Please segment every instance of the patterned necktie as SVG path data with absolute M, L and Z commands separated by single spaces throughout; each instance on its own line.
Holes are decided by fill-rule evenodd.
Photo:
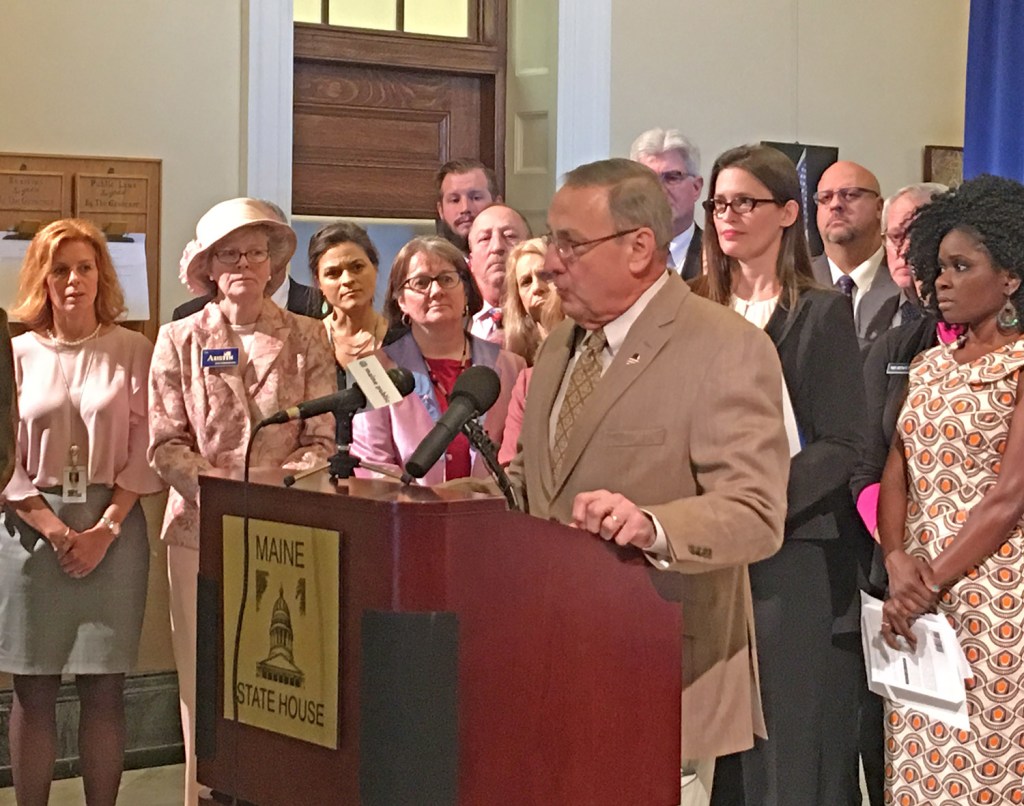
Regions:
M 900 324 L 905 324 L 922 318 L 922 313 L 920 307 L 909 300 L 905 300 L 900 307 Z
M 502 309 L 496 307 L 485 313 L 483 317 L 484 320 L 489 319 L 493 321 L 495 330 L 500 330 L 503 326 L 503 316 Z
M 603 328 L 598 328 L 586 338 L 572 371 L 558 415 L 552 451 L 553 468 L 557 474 L 563 460 L 568 444 L 572 426 L 600 379 L 602 371 L 601 354 L 607 343 Z
M 856 289 L 856 285 L 853 279 L 848 275 L 843 274 L 836 280 L 835 284 L 836 288 L 844 294 L 848 298 L 852 299 L 854 290 Z

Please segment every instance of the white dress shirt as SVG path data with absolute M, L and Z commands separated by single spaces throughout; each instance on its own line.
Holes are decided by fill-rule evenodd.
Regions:
M 695 222 L 691 222 L 689 227 L 671 240 L 669 245 L 670 267 L 681 274 L 692 239 L 695 233 Z
M 885 254 L 883 245 L 866 260 L 848 273 L 855 285 L 852 296 L 853 308 L 855 315 L 858 308 L 860 298 L 870 290 Z M 831 258 L 827 258 L 832 280 L 834 287 L 836 282 L 844 273 L 834 262 Z

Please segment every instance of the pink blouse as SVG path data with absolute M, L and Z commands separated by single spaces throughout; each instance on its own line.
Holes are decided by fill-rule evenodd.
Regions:
M 143 495 L 161 491 L 163 484 L 147 463 L 146 454 L 149 440 L 147 381 L 153 345 L 141 334 L 118 326 L 78 347 L 54 346 L 46 336 L 29 332 L 12 339 L 20 419 L 18 430 L 19 462 L 2 496 L 8 500 L 22 500 L 38 495 L 38 488 L 60 486 L 71 443 L 80 447 L 79 462 L 88 466 L 88 483 L 119 487 Z

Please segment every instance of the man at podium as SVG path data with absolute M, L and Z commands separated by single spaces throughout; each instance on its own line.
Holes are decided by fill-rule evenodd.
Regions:
M 782 378 L 776 351 L 768 336 L 728 310 L 696 296 L 676 273 L 666 271 L 667 247 L 672 235 L 671 214 L 657 176 L 645 166 L 621 158 L 583 165 L 569 173 L 549 208 L 545 273 L 556 288 L 568 318 L 545 340 L 534 369 L 517 456 L 508 470 L 531 514 L 576 526 L 610 541 L 643 549 L 652 563 L 668 572 L 661 587 L 683 604 L 682 756 L 684 804 L 708 803 L 714 757 L 751 748 L 755 735 L 765 736 L 759 693 L 747 564 L 770 556 L 782 545 L 789 453 L 781 406 Z

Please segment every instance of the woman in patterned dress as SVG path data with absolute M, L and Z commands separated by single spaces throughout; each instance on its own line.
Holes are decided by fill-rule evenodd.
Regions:
M 908 395 L 882 479 L 879 508 L 879 531 L 889 576 L 890 596 L 883 609 L 882 636 L 894 649 L 914 642 L 910 626 L 919 615 L 936 609 L 951 620 L 974 674 L 967 686 L 970 731 L 956 730 L 896 702 L 887 702 L 886 795 L 895 804 L 1016 804 L 1024 801 L 1024 671 L 1022 630 L 1024 551 L 1024 417 L 1016 418 L 1024 393 L 1018 382 L 1024 362 L 1021 310 L 1024 305 L 1024 186 L 1009 180 L 984 175 L 939 198 L 917 214 L 909 230 L 908 262 L 915 267 L 925 292 L 948 322 L 966 326 L 966 331 L 955 343 L 936 346 L 919 355 L 911 368 Z

